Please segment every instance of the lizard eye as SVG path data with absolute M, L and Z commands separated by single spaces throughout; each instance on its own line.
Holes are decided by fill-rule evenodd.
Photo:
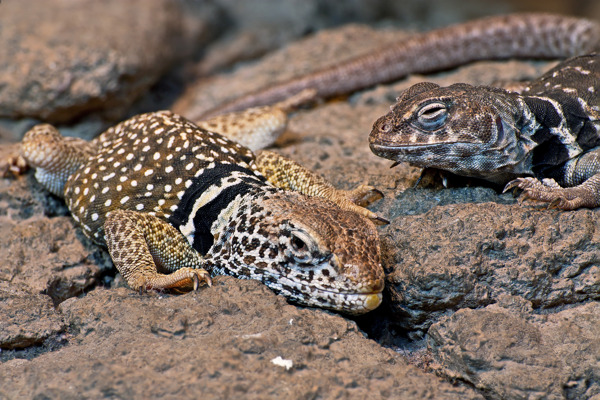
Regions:
M 431 103 L 426 105 L 419 109 L 417 113 L 417 117 L 414 123 L 420 128 L 426 130 L 434 130 L 438 129 L 444 125 L 448 116 L 448 111 L 446 105 L 442 103 Z
M 280 237 L 280 242 L 283 251 L 286 256 L 299 262 L 307 262 L 311 259 L 314 252 L 318 246 L 308 232 L 297 228 L 290 231 L 289 236 L 285 235 Z
M 295 235 L 293 235 L 291 239 L 291 245 L 295 252 L 302 252 L 307 250 L 308 249 L 308 245 L 299 237 Z

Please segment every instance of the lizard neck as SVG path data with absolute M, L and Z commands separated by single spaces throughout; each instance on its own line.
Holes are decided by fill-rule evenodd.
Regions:
M 265 178 L 242 166 L 231 164 L 217 164 L 212 168 L 207 168 L 205 172 L 194 179 L 182 198 L 177 208 L 169 218 L 169 222 L 183 233 L 192 247 L 204 256 L 214 244 L 215 237 L 219 237 L 224 228 L 231 218 L 234 218 L 241 204 L 266 191 L 276 190 L 267 183 Z
M 576 110 L 568 110 L 568 104 L 559 102 L 551 97 L 531 96 L 523 96 L 522 100 L 524 104 L 524 115 L 528 115 L 535 127 L 534 131 L 528 132 L 528 136 L 535 144 L 531 151 L 530 163 L 531 169 L 531 174 L 538 176 L 543 175 L 545 170 L 562 164 L 580 154 L 584 151 L 577 140 L 578 130 L 572 129 L 569 123 L 569 113 Z

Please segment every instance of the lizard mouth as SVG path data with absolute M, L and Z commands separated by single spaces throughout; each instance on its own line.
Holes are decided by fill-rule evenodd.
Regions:
M 428 149 L 435 148 L 441 146 L 453 145 L 458 144 L 473 144 L 469 142 L 454 141 L 452 142 L 443 142 L 423 144 L 396 144 L 392 145 L 376 144 L 370 144 L 370 148 L 371 148 L 373 152 L 380 151 L 396 150 L 411 149 Z
M 364 291 L 356 290 L 333 290 L 316 286 L 310 286 L 300 285 L 283 277 L 279 277 L 275 282 L 262 281 L 269 287 L 277 293 L 282 295 L 292 302 L 301 305 L 329 309 L 338 312 L 357 315 L 366 313 L 375 309 L 381 304 L 383 296 L 383 285 L 370 288 L 364 288 Z
M 360 314 L 365 313 L 371 311 L 375 309 L 381 304 L 382 300 L 382 292 L 377 293 L 365 294 L 345 295 L 347 302 L 358 305 L 359 306 L 347 312 L 355 314 Z
M 365 314 L 375 309 L 381 304 L 383 297 L 382 292 L 364 293 L 342 293 L 323 290 L 312 293 L 313 297 L 310 301 L 296 300 L 297 303 L 312 307 L 324 308 L 343 313 L 355 315 Z
M 457 141 L 452 142 L 444 142 L 424 144 L 396 144 L 392 145 L 374 144 L 370 145 L 371 151 L 378 156 L 395 161 L 420 162 L 418 161 L 430 162 L 433 160 L 439 160 L 449 156 L 460 158 L 470 157 L 476 151 L 478 147 L 469 142 Z M 452 150 L 449 152 L 448 145 L 452 145 Z M 421 157 L 428 157 L 422 160 Z

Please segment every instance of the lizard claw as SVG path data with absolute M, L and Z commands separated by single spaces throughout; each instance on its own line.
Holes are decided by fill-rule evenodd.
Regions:
M 558 197 L 549 202 L 547 208 L 550 209 L 555 209 L 557 208 L 562 209 L 565 202 L 565 199 L 561 197 Z
M 0 160 L 0 178 L 6 178 L 10 176 L 17 177 L 24 174 L 27 170 L 29 166 L 26 161 L 22 156 L 18 155 L 10 156 L 4 160 Z
M 373 217 L 373 222 L 378 225 L 387 225 L 391 222 L 381 217 L 377 216 L 374 219 Z
M 552 179 L 546 179 L 542 181 L 535 178 L 528 177 L 515 179 L 507 184 L 503 192 L 505 192 L 513 188 L 518 188 L 524 190 L 519 198 L 519 204 L 526 200 L 531 200 L 546 203 L 549 209 L 573 210 L 582 207 L 596 207 L 599 203 L 595 189 L 595 179 L 593 178 L 577 186 L 565 188 L 562 187 Z
M 198 272 L 202 275 L 201 276 L 200 278 L 196 275 L 195 274 L 194 290 L 197 290 L 200 284 L 200 280 L 204 281 L 208 287 L 212 287 L 212 280 L 210 274 L 205 270 L 203 269 Z
M 516 188 L 522 189 L 526 189 L 532 187 L 536 182 L 540 182 L 535 179 L 536 178 L 532 178 L 526 177 L 528 178 L 518 178 L 513 180 L 506 184 L 504 188 L 502 193 L 505 193 L 511 189 Z
M 339 191 L 345 193 L 345 197 L 350 201 L 358 206 L 365 207 L 384 197 L 383 192 L 371 186 L 367 185 L 360 185 L 354 189 L 346 191 Z

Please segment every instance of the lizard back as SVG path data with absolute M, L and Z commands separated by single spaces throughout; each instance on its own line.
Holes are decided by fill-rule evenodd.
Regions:
M 577 155 L 600 145 L 600 127 L 598 123 L 600 116 L 600 55 L 596 53 L 572 58 L 561 63 L 527 86 L 522 93 L 525 102 L 540 123 L 540 127 L 532 137 L 539 145 L 534 149 L 532 163 L 535 171 L 539 171 L 544 166 L 552 166 L 557 165 Z M 572 143 L 568 136 L 572 137 Z
M 204 130 L 175 114 L 166 112 L 143 114 L 110 128 L 95 141 L 98 151 L 70 177 L 65 186 L 65 198 L 75 220 L 79 222 L 87 236 L 104 245 L 104 223 L 107 216 L 116 209 L 140 211 L 166 219 L 177 228 L 188 233 L 193 239 L 192 246 L 204 254 L 212 244 L 211 225 L 236 196 L 246 193 L 256 186 L 266 186 L 265 179 L 255 171 L 253 153 L 242 146 L 216 133 Z M 199 232 L 190 232 L 195 229 L 192 219 L 196 216 L 201 217 L 198 224 L 207 230 Z

